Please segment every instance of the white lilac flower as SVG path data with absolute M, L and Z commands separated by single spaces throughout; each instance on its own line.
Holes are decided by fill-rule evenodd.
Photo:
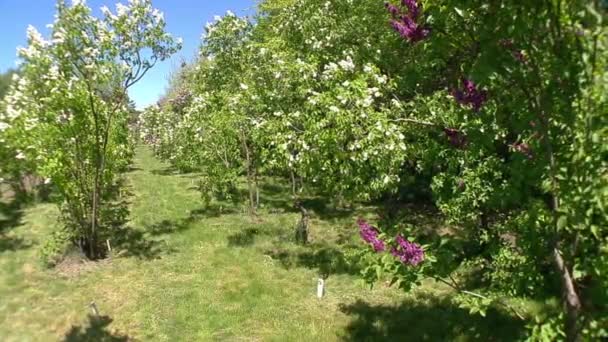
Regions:
M 347 71 L 352 71 L 355 69 L 355 65 L 353 62 L 351 57 L 349 56 L 347 56 L 345 60 L 339 61 L 338 64 L 341 68 Z
M 118 16 L 126 16 L 128 12 L 129 8 L 121 3 L 117 3 L 116 5 L 116 9 Z

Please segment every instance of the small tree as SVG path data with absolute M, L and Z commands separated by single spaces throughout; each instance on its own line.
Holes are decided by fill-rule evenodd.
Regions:
M 73 1 L 71 7 L 61 0 L 57 4 L 57 19 L 52 25 L 52 38 L 47 42 L 33 26 L 28 29 L 28 47 L 18 50 L 22 61 L 22 75 L 7 97 L 7 115 L 1 120 L 11 127 L 7 132 L 22 149 L 23 158 L 32 161 L 37 172 L 54 183 L 63 200 L 64 222 L 71 232 L 74 241 L 89 258 L 94 259 L 103 255 L 99 238 L 101 231 L 107 235 L 114 222 L 113 215 L 124 213 L 124 209 L 116 210 L 111 205 L 118 186 L 119 172 L 127 166 L 130 148 L 128 138 L 129 103 L 127 90 L 144 76 L 157 62 L 165 59 L 179 49 L 181 43 L 164 32 L 165 22 L 162 13 L 152 8 L 150 0 L 133 0 L 127 5 L 117 4 L 115 15 L 106 7 L 102 8 L 103 19 L 95 18 L 83 1 Z

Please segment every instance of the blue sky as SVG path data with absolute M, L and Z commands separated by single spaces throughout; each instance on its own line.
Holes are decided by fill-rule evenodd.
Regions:
M 137 84 L 130 89 L 130 95 L 140 109 L 155 102 L 164 91 L 168 82 L 168 78 L 172 70 L 179 66 L 183 60 L 190 60 L 196 55 L 205 23 L 213 20 L 214 15 L 223 15 L 228 9 L 240 16 L 254 13 L 255 0 L 153 0 L 153 6 L 164 12 L 167 23 L 167 31 L 176 36 L 182 37 L 184 41 L 184 48 L 171 59 L 159 64 L 153 69 Z M 37 0 L 33 1 L 15 0 L 0 0 L 0 73 L 16 65 L 16 47 L 26 45 L 26 30 L 29 24 L 34 26 L 47 37 L 49 33 L 46 25 L 53 22 L 55 0 Z M 116 2 L 127 2 L 127 0 L 118 1 L 98 0 L 88 0 L 87 3 L 98 15 L 100 6 L 106 5 L 113 10 Z

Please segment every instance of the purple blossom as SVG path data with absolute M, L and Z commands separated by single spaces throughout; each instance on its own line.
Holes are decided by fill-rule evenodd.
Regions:
M 464 88 L 464 90 L 457 89 L 452 91 L 452 95 L 457 102 L 462 105 L 469 105 L 476 112 L 478 112 L 487 100 L 487 92 L 484 90 L 478 90 L 474 82 L 468 79 L 463 78 L 462 81 Z
M 403 7 L 407 8 L 407 11 L 403 11 L 398 7 L 385 1 L 385 6 L 393 18 L 390 23 L 394 30 L 403 38 L 407 40 L 411 43 L 415 43 L 424 39 L 430 34 L 430 29 L 427 27 L 419 25 L 417 21 L 419 19 L 420 11 L 420 7 L 416 0 L 402 0 L 401 3 Z
M 450 128 L 444 128 L 444 132 L 448 138 L 449 141 L 451 145 L 457 148 L 463 148 L 467 146 L 468 141 L 466 137 L 463 133 L 456 129 Z
M 391 249 L 391 254 L 396 257 L 404 264 L 408 264 L 414 266 L 416 266 L 424 260 L 424 252 L 420 245 L 411 242 L 407 240 L 400 234 L 396 238 L 397 246 Z
M 420 12 L 419 11 L 419 6 L 416 0 L 402 0 L 402 4 L 403 6 L 408 8 L 408 13 L 410 17 L 415 21 L 418 17 Z
M 400 14 L 400 9 L 396 6 L 388 2 L 385 2 L 385 6 L 386 8 L 393 17 L 398 17 Z
M 370 244 L 376 252 L 381 252 L 385 250 L 385 245 L 383 241 L 379 239 L 379 231 L 374 227 L 369 224 L 369 223 L 362 219 L 357 219 L 357 223 L 360 229 L 360 234 L 363 240 Z
M 400 20 L 392 20 L 391 23 L 393 29 L 399 33 L 401 37 L 407 40 L 412 43 L 415 43 L 424 39 L 430 34 L 430 30 L 427 28 L 419 26 L 417 23 L 410 18 L 405 16 Z

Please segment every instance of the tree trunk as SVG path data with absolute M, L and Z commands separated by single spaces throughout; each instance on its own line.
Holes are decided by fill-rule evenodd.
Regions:
M 303 204 L 297 199 L 294 206 L 300 210 L 301 216 L 300 221 L 296 224 L 295 237 L 296 243 L 304 245 L 308 243 L 309 227 L 309 215 L 308 211 L 304 208 Z
M 254 216 L 256 215 L 256 191 L 255 180 L 256 176 L 254 171 L 252 157 L 251 152 L 246 140 L 244 133 L 241 132 L 241 140 L 243 151 L 245 155 L 245 165 L 246 169 L 248 186 L 249 194 L 249 204 L 250 214 Z
M 297 183 L 295 174 L 292 168 L 290 171 L 291 180 L 292 190 L 292 195 L 295 199 L 296 197 L 296 193 Z
M 577 295 L 575 284 L 568 267 L 564 260 L 561 252 L 557 246 L 553 250 L 553 257 L 556 267 L 558 270 L 561 278 L 562 288 L 562 295 L 566 312 L 566 340 L 572 342 L 579 341 L 581 337 L 578 327 L 578 320 L 582 306 L 578 293 Z

